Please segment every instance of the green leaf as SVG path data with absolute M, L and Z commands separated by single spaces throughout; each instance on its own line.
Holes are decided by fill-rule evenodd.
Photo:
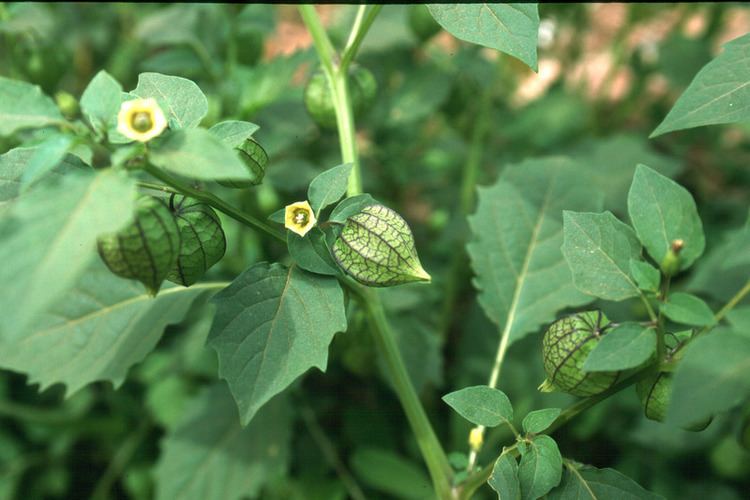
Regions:
M 735 293 L 745 285 L 750 274 L 750 262 L 744 263 L 736 261 L 737 256 L 743 252 L 743 246 L 748 240 L 750 233 L 745 227 L 727 231 L 714 243 L 709 252 L 697 262 L 694 270 L 689 276 L 686 289 L 693 292 L 698 292 L 723 302 L 729 301 Z M 746 247 L 745 252 L 750 253 L 750 248 Z
M 336 222 L 341 224 L 345 223 L 348 218 L 362 211 L 365 207 L 379 203 L 370 195 L 365 193 L 343 199 L 333 210 L 330 215 L 329 221 Z
M 0 335 L 9 338 L 20 336 L 35 317 L 68 291 L 96 252 L 95 240 L 100 233 L 119 229 L 131 218 L 136 193 L 135 182 L 119 172 L 107 170 L 95 173 L 84 171 L 59 178 L 50 178 L 22 197 L 0 218 L 0 231 L 3 235 L 3 243 L 0 247 L 0 281 L 5 284 L 0 290 L 0 307 L 3 319 Z
M 478 189 L 478 204 L 476 213 L 468 218 L 473 237 L 467 247 L 475 277 L 473 283 L 479 291 L 479 302 L 490 319 L 498 325 L 508 330 L 510 344 L 537 330 L 543 324 L 553 320 L 558 310 L 582 305 L 592 300 L 574 287 L 570 271 L 559 248 L 563 241 L 561 214 L 563 209 L 600 209 L 601 197 L 591 193 L 571 162 L 560 158 L 546 158 L 527 161 L 505 167 L 495 185 Z
M 208 130 L 231 148 L 236 148 L 240 146 L 256 132 L 260 127 L 253 123 L 244 121 L 230 120 L 217 123 Z
M 502 51 L 516 57 L 537 72 L 537 44 L 539 17 L 537 4 L 512 4 L 478 3 L 476 4 L 427 4 L 431 13 L 441 26 L 453 35 L 460 39 Z
M 644 261 L 635 259 L 630 259 L 630 274 L 640 289 L 645 291 L 656 292 L 659 288 L 661 276 L 659 270 L 648 263 Z
M 668 318 L 677 323 L 698 326 L 708 326 L 715 323 L 714 313 L 704 301 L 694 295 L 681 292 L 669 294 L 667 302 L 660 306 L 661 312 Z
M 608 468 L 599 469 L 589 466 L 576 467 L 568 465 L 562 478 L 560 485 L 549 492 L 547 499 L 552 500 L 657 500 L 664 498 L 644 489 L 633 480 L 613 469 Z
M 115 124 L 115 121 L 120 109 L 123 89 L 119 82 L 105 71 L 101 69 L 88 85 L 83 94 L 80 101 L 81 110 L 95 130 L 104 135 L 108 129 Z
M 637 323 L 627 322 L 619 325 L 603 336 L 586 359 L 583 366 L 583 370 L 588 372 L 624 370 L 637 367 L 641 365 L 653 357 L 656 351 L 657 338 L 654 328 L 645 328 Z
M 197 127 L 208 112 L 208 102 L 205 96 L 198 86 L 190 80 L 184 78 L 148 72 L 139 74 L 137 88 L 131 93 L 142 98 L 155 98 L 168 120 L 170 129 L 180 129 Z
M 158 145 L 150 151 L 150 158 L 154 165 L 187 177 L 202 180 L 230 179 L 252 180 L 253 176 L 249 172 L 236 152 L 207 130 L 201 129 L 177 130 L 168 134 Z
M 630 260 L 640 258 L 641 247 L 635 234 L 631 228 L 617 219 L 611 212 L 597 213 L 579 213 L 564 211 L 564 240 L 562 251 L 570 267 L 576 287 L 583 292 L 607 300 L 620 301 L 640 294 L 638 287 L 630 275 Z
M 37 181 L 44 176 L 61 162 L 74 142 L 72 136 L 61 134 L 55 134 L 44 141 L 37 146 L 34 153 L 29 160 L 21 176 L 20 189 L 24 191 Z
M 520 485 L 518 477 L 518 462 L 509 454 L 503 454 L 496 460 L 490 477 L 488 481 L 489 486 L 498 494 L 498 500 L 521 500 L 521 494 Z
M 328 346 L 336 332 L 344 331 L 347 325 L 342 291 L 336 279 L 307 273 L 296 267 L 286 268 L 278 264 L 270 264 L 262 262 L 254 265 L 245 271 L 213 299 L 217 308 L 208 343 L 219 354 L 219 375 L 227 381 L 240 409 L 241 421 L 245 424 L 251 420 L 259 408 L 312 366 L 325 371 L 328 354 Z
M 157 500 L 183 499 L 188 500 L 218 499 L 233 500 L 258 496 L 265 484 L 286 474 L 289 465 L 292 418 L 292 408 L 285 398 L 276 398 L 260 411 L 251 424 L 246 427 L 241 426 L 234 403 L 224 384 L 215 384 L 196 395 L 176 428 L 165 436 L 161 444 L 162 451 L 155 469 Z
M 192 303 L 201 294 L 222 288 L 227 283 L 205 283 L 188 289 L 174 286 L 164 287 L 156 298 L 149 296 L 138 283 L 118 278 L 107 269 L 95 254 L 85 271 L 47 311 L 38 315 L 31 326 L 14 340 L 5 335 L 0 338 L 0 365 L 5 368 L 28 374 L 30 383 L 39 383 L 42 390 L 55 383 L 65 383 L 68 396 L 94 381 L 107 380 L 118 386 L 122 383 L 130 367 L 139 362 L 155 347 L 167 325 L 180 322 L 189 310 Z
M 19 130 L 29 128 L 38 128 L 63 123 L 64 120 L 53 100 L 49 97 L 43 94 L 39 86 L 21 81 L 13 80 L 0 76 L 0 136 L 8 136 Z
M 679 425 L 689 425 L 718 413 L 732 408 L 750 397 L 750 337 L 729 331 L 714 331 L 692 341 L 686 349 L 686 353 L 677 367 L 673 384 L 672 400 L 667 413 L 667 420 Z
M 477 425 L 482 425 L 486 427 L 494 427 L 504 422 L 512 422 L 513 414 L 512 406 L 507 396 L 498 389 L 480 385 L 465 388 L 445 395 L 442 399 L 460 415 L 469 421 Z
M 619 216 L 627 214 L 627 192 L 632 180 L 637 164 L 642 163 L 650 166 L 667 177 L 674 178 L 683 168 L 679 160 L 654 151 L 650 146 L 649 141 L 640 135 L 626 133 L 603 138 L 591 139 L 578 145 L 569 153 L 580 169 L 585 169 L 587 178 L 587 185 L 604 194 L 604 207 Z M 566 122 L 565 127 L 570 127 Z
M 322 209 L 338 201 L 347 192 L 348 181 L 353 165 L 350 163 L 337 166 L 323 172 L 314 178 L 310 184 L 308 190 L 308 200 L 317 217 Z
M 703 253 L 705 242 L 702 225 L 693 198 L 687 190 L 675 182 L 644 165 L 638 165 L 628 196 L 628 210 L 634 228 L 640 240 L 655 262 L 662 263 L 674 240 L 682 240 L 684 245 L 680 253 L 680 269 L 686 269 Z
M 285 223 L 285 220 L 286 208 L 282 208 L 272 213 L 268 218 L 268 220 L 278 223 L 283 224 Z
M 169 281 L 186 286 L 194 285 L 205 273 L 210 268 L 224 256 L 226 249 L 226 239 L 219 217 L 210 206 L 193 199 L 182 196 L 177 196 L 170 202 L 180 235 L 180 250 L 175 265 L 166 277 Z
M 382 287 L 422 281 L 430 281 L 431 277 L 422 267 L 415 246 L 411 230 L 405 220 L 396 212 L 382 205 L 369 205 L 357 214 L 348 218 L 342 230 L 333 244 L 332 250 L 333 256 L 340 268 L 353 278 L 364 285 Z
M 388 494 L 401 499 L 423 500 L 434 495 L 431 482 L 420 467 L 412 462 L 404 459 L 390 451 L 373 448 L 363 448 L 355 451 L 351 459 L 351 469 L 361 481 L 368 486 L 380 492 Z
M 668 132 L 706 125 L 744 122 L 750 120 L 750 33 L 726 43 L 723 52 L 700 70 L 689 86 L 677 101 L 665 119 L 651 134 L 652 138 Z
M 521 448 L 522 454 L 518 471 L 518 475 L 521 487 L 522 499 L 527 500 L 534 500 L 541 497 L 560 483 L 562 472 L 562 459 L 557 444 L 551 437 L 544 435 L 534 436 L 527 448 Z
M 540 433 L 549 427 L 561 413 L 561 409 L 557 408 L 549 408 L 545 409 L 537 410 L 528 413 L 523 419 L 522 426 L 525 432 L 530 433 Z
M 4 154 L 0 155 L 0 214 L 16 200 L 20 192 L 21 181 L 30 163 L 37 155 L 40 146 L 26 148 L 22 147 L 13 149 Z M 84 171 L 90 171 L 91 167 L 85 164 L 78 158 L 72 155 L 68 154 L 56 165 L 46 172 L 46 176 L 53 177 L 59 177 L 70 172 Z
M 331 256 L 326 243 L 325 235 L 319 228 L 313 228 L 304 238 L 290 231 L 287 231 L 287 242 L 289 253 L 295 261 L 302 269 L 315 273 L 334 276 L 339 274 L 338 266 Z

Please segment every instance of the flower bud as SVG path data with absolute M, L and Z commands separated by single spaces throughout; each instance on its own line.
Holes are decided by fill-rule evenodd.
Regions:
M 412 233 L 406 221 L 394 211 L 382 205 L 366 206 L 358 213 L 348 218 L 340 234 L 334 243 L 332 253 L 338 264 L 345 272 L 359 282 L 369 286 L 384 287 L 419 281 L 430 281 L 431 278 L 422 267 L 417 254 Z
M 684 247 L 684 241 L 681 239 L 676 239 L 671 243 L 670 248 L 660 264 L 662 272 L 667 276 L 674 276 L 679 270 L 681 265 L 680 256 L 679 254 Z

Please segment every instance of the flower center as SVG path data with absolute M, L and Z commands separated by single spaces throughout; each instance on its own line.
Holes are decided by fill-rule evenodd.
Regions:
M 306 226 L 309 220 L 309 214 L 307 210 L 303 209 L 296 209 L 293 214 L 293 220 L 295 224 L 302 227 Z
M 153 128 L 153 122 L 150 113 L 143 111 L 138 112 L 134 113 L 131 119 L 131 124 L 132 128 L 138 132 L 142 133 L 147 132 Z

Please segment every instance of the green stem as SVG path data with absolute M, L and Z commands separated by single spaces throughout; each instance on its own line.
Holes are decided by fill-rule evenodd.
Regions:
M 233 207 L 211 193 L 196 189 L 186 184 L 162 170 L 150 164 L 146 164 L 145 170 L 154 177 L 180 192 L 205 203 L 246 225 L 259 229 L 269 235 L 283 242 L 287 242 L 284 234 L 260 220 Z
M 649 368 L 645 368 L 601 393 L 581 400 L 575 403 L 564 410 L 547 429 L 540 434 L 549 435 L 568 423 L 581 413 L 613 395 L 632 385 L 650 374 Z M 458 498 L 463 499 L 469 499 L 473 493 L 487 481 L 491 475 L 492 471 L 492 467 L 488 466 L 471 474 L 461 486 Z
M 343 54 L 340 66 L 345 73 L 355 57 L 364 38 L 369 29 L 382 8 L 382 5 L 374 5 L 365 13 L 367 5 L 360 5 L 358 12 Z
M 715 318 L 715 323 L 719 323 L 725 316 L 729 312 L 746 296 L 750 293 L 750 280 L 748 280 L 744 286 L 716 313 Z
M 452 471 L 443 449 L 434 432 L 411 381 L 403 361 L 397 342 L 388 322 L 382 304 L 374 290 L 362 289 L 359 293 L 373 331 L 375 340 L 389 368 L 388 372 L 393 383 L 394 388 L 409 421 L 431 476 L 435 490 L 439 498 L 451 498 L 451 481 Z
M 451 499 L 451 487 L 452 469 L 428 419 L 408 374 L 397 343 L 386 317 L 382 302 L 376 292 L 351 283 L 347 280 L 341 280 L 360 300 L 366 312 L 377 344 L 388 366 L 394 388 L 408 419 L 431 476 L 436 493 L 440 499 Z M 362 189 L 355 125 L 348 86 L 347 69 L 344 64 L 338 65 L 333 47 L 313 7 L 304 4 L 299 8 L 303 19 L 310 32 L 324 72 L 327 76 L 332 94 L 343 162 L 353 164 L 347 191 L 348 196 L 360 194 Z M 361 41 L 379 11 L 373 7 L 361 22 L 356 22 L 349 39 L 347 64 L 352 60 Z
M 340 459 L 332 442 L 326 435 L 318 423 L 314 413 L 309 407 L 302 407 L 301 414 L 304 422 L 311 436 L 320 449 L 323 455 L 336 472 L 350 496 L 354 500 L 366 500 L 366 497 L 354 478 Z
M 103 500 L 108 498 L 112 486 L 132 459 L 146 435 L 150 427 L 150 423 L 148 419 L 144 419 L 140 426 L 124 441 L 114 454 L 110 463 L 104 474 L 100 478 L 91 497 L 94 500 Z
M 140 181 L 136 184 L 140 187 L 144 188 L 163 192 L 173 194 L 181 194 L 177 189 L 167 186 L 159 184 L 147 182 L 142 182 Z

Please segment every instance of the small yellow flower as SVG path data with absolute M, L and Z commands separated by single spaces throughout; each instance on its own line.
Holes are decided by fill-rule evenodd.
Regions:
M 123 102 L 118 115 L 118 123 L 117 130 L 127 138 L 141 142 L 146 142 L 161 134 L 167 126 L 167 121 L 163 112 L 158 105 L 155 99 L 151 98 L 144 99 L 136 99 Z
M 472 451 L 477 452 L 481 449 L 483 443 L 483 439 L 484 429 L 480 427 L 475 427 L 470 431 L 469 438 L 469 443 Z
M 316 217 L 307 200 L 290 204 L 285 207 L 285 227 L 295 233 L 303 237 L 316 225 Z

